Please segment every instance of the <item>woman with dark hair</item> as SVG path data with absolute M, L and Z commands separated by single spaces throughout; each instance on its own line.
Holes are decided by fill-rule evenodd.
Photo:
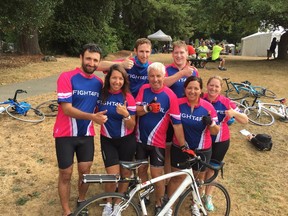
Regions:
M 121 167 L 120 168 L 119 161 L 133 161 L 136 149 L 136 141 L 134 133 L 136 108 L 135 101 L 129 90 L 128 76 L 126 70 L 121 66 L 117 64 L 111 65 L 111 67 L 105 78 L 104 85 L 99 102 L 99 110 L 107 110 L 108 121 L 101 126 L 101 137 L 100 137 L 102 157 L 105 165 L 106 172 L 109 174 L 119 174 L 123 177 L 129 177 L 132 173 L 128 170 Z M 102 215 L 112 215 L 113 211 L 112 204 L 112 200 L 108 199 L 103 211 Z M 107 183 L 105 186 L 105 192 L 114 192 L 116 189 L 116 183 Z M 123 193 L 127 190 L 128 183 L 119 183 L 118 192 Z M 114 212 L 118 208 L 117 201 L 114 204 Z
M 201 157 L 203 161 L 209 162 L 212 153 L 211 148 L 212 143 L 211 134 L 216 135 L 219 131 L 219 126 L 216 124 L 218 120 L 216 111 L 212 105 L 201 98 L 202 94 L 203 83 L 200 77 L 191 76 L 187 78 L 184 84 L 184 89 L 185 97 L 178 99 L 179 109 L 180 109 L 181 121 L 183 126 L 185 139 L 187 143 L 187 148 L 194 150 L 197 155 Z M 188 156 L 183 152 L 175 136 L 173 138 L 173 143 L 171 147 L 171 163 L 172 171 L 176 171 L 180 169 L 185 169 L 185 162 Z M 173 177 L 168 184 L 168 198 L 171 196 L 185 178 L 182 174 L 181 176 Z M 193 167 L 195 177 L 200 180 L 204 180 L 205 174 L 205 167 L 199 167 L 197 163 Z M 192 211 L 192 215 L 200 215 L 197 205 L 193 205 Z M 172 208 L 167 213 L 167 215 L 172 215 Z

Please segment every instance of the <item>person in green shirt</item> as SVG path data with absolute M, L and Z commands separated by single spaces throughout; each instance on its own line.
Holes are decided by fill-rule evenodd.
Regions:
M 228 70 L 224 67 L 225 63 L 225 59 L 221 58 L 220 55 L 221 51 L 224 49 L 224 45 L 223 44 L 218 42 L 217 44 L 213 46 L 212 51 L 212 56 L 207 58 L 208 62 L 210 60 L 215 61 L 219 61 L 219 64 L 218 69 L 222 71 Z

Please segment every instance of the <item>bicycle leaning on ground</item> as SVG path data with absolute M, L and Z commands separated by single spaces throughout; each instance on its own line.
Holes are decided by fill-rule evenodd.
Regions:
M 250 96 L 258 95 L 263 96 L 270 98 L 276 98 L 276 94 L 270 90 L 266 88 L 259 86 L 254 86 L 248 81 L 244 81 L 240 83 L 238 83 L 230 81 L 228 83 L 229 78 L 223 78 L 224 82 L 225 81 L 227 88 L 226 92 L 226 96 L 232 100 L 239 100 L 247 97 Z
M 261 96 L 255 94 L 255 97 L 253 101 L 251 106 L 249 106 L 249 103 L 245 100 L 241 102 L 245 105 L 246 105 L 246 110 L 245 108 L 244 112 L 248 117 L 249 121 L 257 125 L 263 126 L 267 126 L 272 125 L 275 121 L 274 115 L 275 116 L 279 117 L 281 121 L 286 122 L 288 122 L 288 107 L 284 104 L 286 103 L 286 99 L 285 98 L 275 99 L 273 100 L 279 102 L 279 104 L 271 103 L 264 103 L 257 99 Z
M 158 216 L 164 216 L 167 211 L 174 205 L 173 215 L 192 215 L 193 205 L 197 205 L 202 215 L 208 215 L 206 210 L 202 202 L 201 196 L 198 191 L 198 188 L 207 186 L 211 186 L 215 187 L 213 193 L 213 202 L 215 207 L 213 212 L 210 215 L 228 216 L 230 212 L 230 197 L 227 190 L 220 184 L 213 181 L 218 174 L 219 170 L 222 170 L 224 163 L 222 162 L 217 164 L 211 165 L 202 160 L 199 156 L 194 155 L 194 157 L 190 157 L 186 162 L 187 168 L 182 170 L 177 171 L 154 178 L 142 183 L 140 179 L 136 175 L 136 169 L 143 164 L 147 164 L 147 161 L 121 162 L 121 166 L 134 172 L 134 177 L 122 179 L 119 175 L 95 174 L 87 174 L 83 175 L 83 183 L 117 183 L 130 182 L 133 186 L 129 187 L 128 191 L 124 194 L 120 193 L 103 193 L 95 196 L 82 203 L 76 210 L 73 215 L 80 215 L 82 210 L 87 209 L 90 215 L 101 215 L 107 198 L 112 198 L 113 202 L 117 201 L 117 207 L 113 209 L 112 215 L 124 216 L 147 215 L 147 211 L 144 199 L 145 196 L 153 191 L 153 184 L 160 181 L 182 175 L 186 175 L 185 179 L 174 193 L 170 199 L 166 202 Z M 213 170 L 214 170 L 214 175 L 209 179 L 204 182 L 200 182 L 194 177 L 192 167 L 196 162 Z
M 0 113 L 6 111 L 7 114 L 16 119 L 19 120 L 32 123 L 37 123 L 41 122 L 45 119 L 45 115 L 40 111 L 35 108 L 31 107 L 31 105 L 24 101 L 20 101 L 22 102 L 17 101 L 17 94 L 22 93 L 27 93 L 27 91 L 20 89 L 19 89 L 15 91 L 15 93 L 13 99 L 9 98 L 9 99 L 3 102 L 0 102 Z
M 46 101 L 40 104 L 36 107 L 36 109 L 42 112 L 47 117 L 55 117 L 57 115 L 58 111 L 58 104 L 57 100 L 50 100 Z

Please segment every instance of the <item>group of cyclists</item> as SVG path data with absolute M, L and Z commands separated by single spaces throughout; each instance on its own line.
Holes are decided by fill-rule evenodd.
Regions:
M 146 38 L 141 38 L 136 41 L 134 48 L 134 55 L 120 60 L 112 61 L 101 61 L 101 50 L 96 44 L 85 45 L 80 57 L 82 63 L 81 67 L 71 71 L 62 73 L 59 78 L 57 87 L 58 101 L 60 105 L 54 129 L 54 133 L 59 171 L 58 189 L 64 216 L 72 213 L 69 206 L 70 184 L 73 165 L 74 151 L 77 155 L 79 179 L 79 196 L 77 202 L 78 206 L 84 199 L 89 186 L 82 183 L 82 175 L 90 172 L 93 160 L 94 148 L 93 136 L 95 135 L 93 121 L 100 125 L 100 132 L 101 152 L 107 174 L 120 174 L 125 178 L 132 174 L 120 166 L 118 161 L 148 160 L 150 164 L 141 166 L 138 170 L 138 174 L 143 182 L 149 179 L 148 170 L 149 166 L 151 178 L 176 170 L 183 169 L 181 163 L 187 159 L 187 151 L 192 150 L 204 160 L 208 162 L 212 160 L 222 161 L 229 147 L 230 137 L 227 121 L 232 118 L 241 123 L 248 123 L 248 117 L 239 111 L 235 104 L 221 94 L 222 80 L 220 76 L 212 76 L 207 83 L 207 93 L 202 91 L 204 85 L 197 69 L 187 62 L 188 53 L 185 41 L 174 41 L 172 48 L 173 62 L 166 66 L 159 62 L 150 63 L 149 58 L 152 48 L 151 41 Z M 172 178 L 169 182 L 159 182 L 155 184 L 155 216 L 160 212 L 164 204 L 164 197 L 168 199 L 183 180 L 182 176 Z M 212 199 L 213 188 L 207 188 L 202 192 L 206 209 L 210 212 L 214 210 Z M 193 168 L 197 174 L 197 178 L 203 180 L 212 176 L 213 172 L 195 164 Z M 118 208 L 117 201 L 113 204 L 109 198 L 103 209 L 102 215 L 113 215 L 113 211 Z M 105 186 L 105 192 L 112 192 L 116 190 L 116 184 L 108 182 Z M 126 191 L 128 187 L 127 183 L 120 183 L 117 190 L 122 193 Z M 93 73 L 99 71 L 106 71 L 104 82 Z M 200 215 L 198 207 L 194 205 L 192 211 L 194 215 Z M 172 215 L 174 209 L 170 209 L 165 215 Z M 150 200 L 147 195 L 145 203 L 149 204 Z M 89 215 L 84 210 L 82 215 Z

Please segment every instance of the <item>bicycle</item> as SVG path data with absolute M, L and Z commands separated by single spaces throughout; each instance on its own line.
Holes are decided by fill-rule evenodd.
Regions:
M 228 216 L 230 212 L 230 197 L 227 190 L 220 184 L 216 182 L 212 182 L 218 174 L 219 170 L 222 170 L 224 164 L 223 162 L 211 165 L 201 160 L 200 156 L 196 156 L 193 158 L 189 158 L 185 164 L 188 165 L 186 169 L 181 170 L 170 173 L 154 178 L 142 183 L 140 179 L 136 175 L 136 169 L 143 164 L 147 164 L 147 161 L 121 162 L 121 166 L 133 171 L 134 177 L 122 179 L 119 175 L 97 174 L 87 174 L 83 175 L 83 183 L 110 183 L 131 182 L 132 185 L 125 194 L 117 193 L 103 193 L 95 196 L 82 203 L 76 210 L 73 215 L 75 216 L 80 215 L 82 210 L 87 209 L 90 215 L 101 215 L 104 207 L 106 203 L 105 199 L 109 198 L 113 198 L 113 200 L 121 200 L 119 204 L 120 207 L 115 209 L 112 215 L 123 215 L 127 216 L 144 215 L 148 215 L 145 203 L 144 198 L 153 191 L 153 184 L 160 181 L 181 175 L 186 175 L 185 179 L 174 193 L 170 199 L 166 202 L 158 216 L 163 216 L 175 203 L 174 214 L 172 215 L 187 215 L 187 210 L 191 215 L 193 203 L 199 208 L 203 215 L 208 215 L 206 210 L 202 202 L 202 199 L 198 191 L 199 187 L 212 186 L 216 187 L 213 192 L 213 198 L 215 209 L 210 215 Z M 209 179 L 204 182 L 202 181 L 197 181 L 193 174 L 192 165 L 196 163 L 201 164 L 213 170 L 214 170 L 214 175 Z
M 57 100 L 50 100 L 46 101 L 40 104 L 36 107 L 36 109 L 41 111 L 46 117 L 55 117 L 57 115 L 58 111 L 58 104 Z
M 228 83 L 229 78 L 223 78 L 224 82 L 225 81 L 227 88 L 226 92 L 226 96 L 232 100 L 239 100 L 247 97 L 251 95 L 253 96 L 257 94 L 257 95 L 264 96 L 270 98 L 276 98 L 276 94 L 270 90 L 266 88 L 259 86 L 254 86 L 248 81 L 244 81 L 240 83 L 238 83 L 230 81 Z
M 3 102 L 0 102 L 0 113 L 6 111 L 7 114 L 13 118 L 26 122 L 34 123 L 38 123 L 44 121 L 45 117 L 45 115 L 40 111 L 35 108 L 31 107 L 32 106 L 28 103 L 23 101 L 22 102 L 18 102 L 16 98 L 17 98 L 17 94 L 22 93 L 27 93 L 27 91 L 20 89 L 19 89 L 15 91 L 15 93 L 13 99 L 9 98 L 9 99 Z
M 257 99 L 261 96 L 255 94 L 255 98 L 253 101 L 252 106 L 247 105 L 247 107 L 244 111 L 244 112 L 248 117 L 249 121 L 257 125 L 264 126 L 268 126 L 272 125 L 275 121 L 275 120 L 274 116 L 278 116 L 283 122 L 288 122 L 288 107 L 284 104 L 286 103 L 286 99 L 285 98 L 275 99 L 273 100 L 279 102 L 279 104 L 271 103 L 264 103 Z

